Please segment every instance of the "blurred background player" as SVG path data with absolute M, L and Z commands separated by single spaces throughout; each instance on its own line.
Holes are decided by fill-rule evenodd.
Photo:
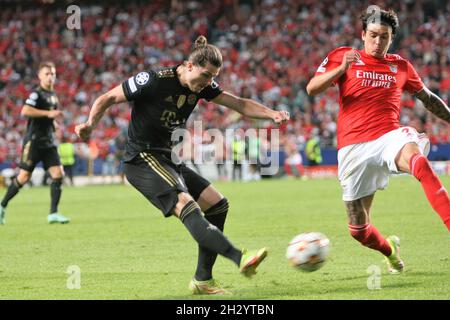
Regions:
M 291 140 L 287 140 L 284 146 L 286 154 L 286 159 L 284 165 L 284 171 L 288 176 L 292 176 L 298 178 L 307 179 L 306 175 L 304 170 L 302 157 L 299 151 L 296 146 L 295 142 Z
M 248 180 L 253 180 L 257 181 L 261 179 L 260 171 L 261 165 L 261 161 L 260 157 L 261 149 L 262 145 L 258 130 L 256 130 L 255 135 L 250 134 L 250 135 L 245 137 L 246 152 L 248 153 L 249 165 L 249 176 Z
M 235 135 L 231 146 L 232 152 L 233 161 L 232 166 L 232 181 L 241 181 L 243 178 L 243 174 L 242 163 L 245 157 L 245 151 L 246 147 L 244 137 L 243 139 L 243 134 L 239 129 Z
M 222 144 L 217 146 L 218 148 L 215 153 L 215 157 L 217 170 L 218 174 L 218 179 L 221 181 L 227 181 L 228 179 L 228 175 L 226 165 L 227 156 L 228 152 L 227 148 L 226 143 L 222 143 Z
M 16 178 L 14 178 L 8 189 L 1 203 L 0 210 L 0 224 L 5 224 L 5 220 L 6 208 L 9 202 L 30 179 L 33 171 L 38 163 L 42 161 L 45 170 L 48 170 L 52 180 L 50 185 L 51 193 L 51 200 L 50 213 L 48 216 L 48 223 L 67 223 L 71 220 L 58 212 L 58 206 L 62 191 L 61 187 L 64 173 L 54 140 L 55 119 L 63 114 L 58 108 L 58 100 L 54 90 L 54 86 L 56 79 L 56 72 L 55 65 L 51 62 L 43 62 L 39 65 L 38 76 L 40 83 L 38 87 L 30 94 L 21 111 L 21 115 L 28 117 L 27 129 L 23 143 L 23 149 L 20 164 L 20 171 Z
M 320 140 L 318 132 L 318 128 L 314 128 L 311 133 L 311 137 L 307 140 L 305 148 L 305 153 L 308 161 L 308 165 L 310 166 L 314 166 L 318 165 L 322 163 L 322 156 L 320 144 Z
M 225 91 L 213 80 L 219 73 L 222 63 L 222 56 L 218 48 L 212 45 L 208 45 L 205 37 L 199 36 L 195 42 L 195 47 L 188 60 L 179 65 L 162 69 L 157 71 L 140 72 L 95 100 L 87 122 L 76 126 L 76 133 L 83 139 L 87 139 L 107 109 L 115 104 L 127 101 L 133 101 L 132 111 L 125 157 L 125 173 L 128 181 L 167 217 L 174 215 L 179 218 L 199 245 L 198 265 L 195 275 L 189 285 L 190 290 L 195 294 L 227 294 L 226 290 L 222 289 L 212 276 L 212 269 L 218 253 L 234 262 L 245 276 L 252 276 L 260 262 L 266 257 L 267 252 L 265 248 L 253 252 L 239 251 L 223 234 L 224 225 L 228 209 L 228 201 L 205 179 L 173 158 L 171 137 L 175 129 L 185 127 L 186 121 L 200 99 L 206 99 L 235 110 L 247 116 L 255 118 L 270 119 L 278 123 L 289 119 L 288 112 L 271 110 L 252 100 L 239 98 Z
M 62 140 L 58 147 L 58 151 L 60 158 L 60 160 L 64 170 L 65 176 L 67 176 L 72 187 L 74 185 L 73 178 L 73 170 L 75 163 L 75 148 L 74 144 L 70 140 L 70 139 L 67 135 L 63 134 Z
M 396 54 L 386 54 L 399 26 L 396 12 L 380 10 L 372 15 L 367 13 L 361 16 L 363 25 L 362 38 L 365 47 L 360 51 L 349 47 L 341 47 L 329 53 L 307 86 L 308 95 L 317 95 L 333 85 L 339 85 L 340 109 L 338 120 L 338 154 L 339 178 L 343 191 L 343 198 L 348 212 L 350 233 L 354 238 L 367 247 L 380 251 L 387 259 L 390 273 L 403 272 L 404 264 L 399 255 L 399 239 L 395 235 L 385 239 L 370 222 L 370 211 L 375 192 L 387 187 L 389 174 L 406 172 L 414 175 L 421 184 L 432 207 L 438 214 L 450 231 L 450 201 L 447 191 L 433 170 L 426 157 L 429 146 L 428 139 L 411 127 L 400 127 L 399 122 L 401 95 L 403 91 L 408 91 L 423 102 L 424 107 L 440 118 L 450 123 L 450 111 L 447 105 L 426 87 L 410 62 Z

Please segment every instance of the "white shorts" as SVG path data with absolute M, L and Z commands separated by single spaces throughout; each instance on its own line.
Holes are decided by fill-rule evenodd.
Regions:
M 387 187 L 389 180 L 389 174 L 395 174 L 400 173 L 395 163 L 396 157 L 405 144 L 413 142 L 417 144 L 424 155 L 427 156 L 430 149 L 430 144 L 428 139 L 425 134 L 419 134 L 413 127 L 402 127 L 387 133 L 375 140 L 346 146 L 338 151 L 338 175 L 341 186 L 343 190 L 343 201 L 353 201 L 373 194 L 378 190 L 382 190 Z
M 301 165 L 302 163 L 302 158 L 300 153 L 297 153 L 290 156 L 286 159 L 286 163 L 289 165 Z

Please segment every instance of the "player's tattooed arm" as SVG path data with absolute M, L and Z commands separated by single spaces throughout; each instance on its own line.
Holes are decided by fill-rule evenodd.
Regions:
M 423 89 L 415 94 L 415 97 L 422 101 L 425 108 L 435 115 L 441 119 L 446 121 L 446 122 L 450 123 L 450 109 L 442 99 L 428 89 L 428 88 L 424 87 Z

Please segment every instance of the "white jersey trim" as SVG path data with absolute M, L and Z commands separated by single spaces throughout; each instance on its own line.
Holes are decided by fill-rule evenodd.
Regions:
M 131 93 L 133 93 L 137 91 L 137 88 L 134 82 L 134 78 L 133 80 L 134 77 L 130 77 L 128 80 L 128 84 L 131 91 Z

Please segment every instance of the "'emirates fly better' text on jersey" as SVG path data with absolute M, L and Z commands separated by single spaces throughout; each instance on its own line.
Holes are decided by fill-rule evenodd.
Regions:
M 334 82 L 339 86 L 340 98 L 340 108 L 337 127 L 338 149 L 348 145 L 374 140 L 386 133 L 399 127 L 401 94 L 404 89 L 411 93 L 416 93 L 423 89 L 423 83 L 415 70 L 409 61 L 395 54 L 387 54 L 385 58 L 379 59 L 367 54 L 362 50 L 355 50 L 361 54 L 360 60 L 351 64 L 348 70 Z M 341 65 L 344 53 L 353 49 L 349 47 L 340 47 L 329 54 L 318 68 L 315 75 L 319 75 L 332 70 Z

